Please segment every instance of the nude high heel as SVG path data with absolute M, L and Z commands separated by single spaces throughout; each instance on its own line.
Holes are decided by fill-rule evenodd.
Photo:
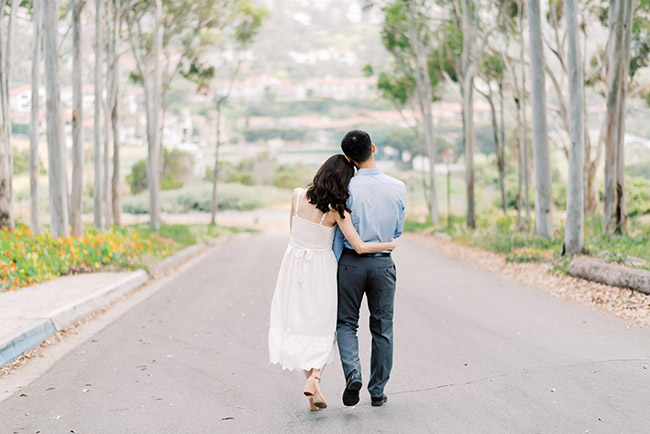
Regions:
M 310 406 L 312 405 L 318 408 L 326 408 L 327 404 L 322 395 L 319 387 L 320 377 L 316 375 L 311 375 L 307 380 L 305 384 L 304 394 L 308 397 L 310 397 Z
M 309 410 L 312 411 L 318 411 L 319 409 L 319 407 L 315 406 L 313 402 L 313 396 L 308 396 L 309 404 Z

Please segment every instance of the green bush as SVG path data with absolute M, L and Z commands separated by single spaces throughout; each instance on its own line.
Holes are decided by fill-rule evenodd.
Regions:
M 191 155 L 187 152 L 176 150 L 170 150 L 164 149 L 163 174 L 163 179 L 161 185 L 161 190 L 169 190 L 181 188 L 190 177 L 193 163 Z M 144 191 L 148 188 L 147 169 L 147 160 L 144 159 L 137 162 L 132 166 L 131 171 L 126 177 L 128 183 L 132 194 L 137 194 Z
M 273 177 L 273 185 L 279 188 L 284 188 L 288 189 L 306 185 L 310 182 L 314 174 L 313 170 L 306 166 L 302 165 L 280 165 L 275 170 Z
M 238 183 L 250 186 L 254 185 L 254 180 L 252 174 L 248 172 L 240 172 L 234 171 L 229 174 L 227 181 L 229 183 Z
M 626 202 L 628 209 L 628 217 L 634 217 L 642 215 L 650 214 L 650 180 L 640 177 L 628 177 L 625 181 L 625 187 L 627 195 Z
M 218 197 L 219 210 L 250 210 L 266 206 L 281 200 L 290 200 L 290 192 L 267 186 L 249 186 L 233 183 L 219 184 Z M 210 212 L 212 188 L 210 183 L 205 182 L 186 186 L 178 189 L 161 192 L 161 207 L 163 212 L 175 214 L 193 211 Z M 123 198 L 123 212 L 137 214 L 146 214 L 149 210 L 149 198 L 146 191 L 139 194 Z
M 127 183 L 129 184 L 130 190 L 132 194 L 137 194 L 147 189 L 147 177 L 146 160 L 140 160 L 133 165 L 130 172 L 126 177 Z

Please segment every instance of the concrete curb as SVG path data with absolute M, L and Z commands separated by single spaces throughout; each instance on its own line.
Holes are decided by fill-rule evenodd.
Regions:
M 11 335 L 0 337 L 0 368 L 12 362 L 26 352 L 39 345 L 49 337 L 53 335 L 56 331 L 53 322 L 48 318 L 43 318 L 34 321 L 12 332 Z
M 45 316 L 53 322 L 56 331 L 62 330 L 77 322 L 83 318 L 115 301 L 123 295 L 137 288 L 143 284 L 148 280 L 148 274 L 143 270 L 139 270 L 129 274 L 119 281 L 101 289 L 90 295 L 53 311 Z
M 39 345 L 57 331 L 63 330 L 91 314 L 104 308 L 128 293 L 136 289 L 151 280 L 214 247 L 222 245 L 233 239 L 228 236 L 197 243 L 182 250 L 154 265 L 148 273 L 143 270 L 134 271 L 118 281 L 68 305 L 50 312 L 43 317 L 10 332 L 6 335 L 0 337 L 0 368 L 10 363 Z
M 190 246 L 163 260 L 154 265 L 150 268 L 149 275 L 153 278 L 157 277 L 169 270 L 179 265 L 194 256 L 199 254 L 203 251 L 207 249 L 207 245 L 201 243 Z

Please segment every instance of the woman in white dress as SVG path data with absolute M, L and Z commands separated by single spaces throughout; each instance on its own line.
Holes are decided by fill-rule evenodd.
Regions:
M 303 370 L 306 378 L 304 393 L 309 398 L 310 410 L 314 411 L 327 406 L 319 387 L 320 377 L 325 364 L 332 363 L 335 356 L 335 336 L 337 313 L 337 263 L 332 247 L 336 224 L 358 253 L 372 253 L 395 249 L 395 243 L 363 242 L 354 228 L 346 203 L 349 196 L 348 185 L 354 173 L 354 166 L 342 155 L 333 155 L 321 166 L 307 190 L 299 188 L 294 189 L 290 216 L 291 238 L 282 261 L 271 306 L 269 337 L 269 351 L 271 363 L 281 364 L 283 369 Z

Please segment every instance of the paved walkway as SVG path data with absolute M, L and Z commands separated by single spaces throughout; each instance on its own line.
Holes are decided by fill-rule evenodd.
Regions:
M 266 338 L 269 306 L 279 262 L 288 237 L 281 234 L 266 234 L 236 241 L 216 251 L 65 356 L 36 381 L 4 401 L 0 407 L 0 433 L 231 433 L 606 433 L 647 434 L 650 423 L 650 329 L 644 329 L 458 263 L 423 246 L 402 239 L 395 254 L 398 272 L 395 320 L 395 366 L 386 391 L 390 400 L 384 407 L 373 408 L 364 389 L 359 406 L 346 409 L 339 400 L 344 382 L 339 363 L 327 368 L 323 377 L 323 391 L 330 408 L 310 414 L 302 390 L 303 375 L 268 365 Z M 368 380 L 369 337 L 366 312 L 360 330 L 364 380 Z

